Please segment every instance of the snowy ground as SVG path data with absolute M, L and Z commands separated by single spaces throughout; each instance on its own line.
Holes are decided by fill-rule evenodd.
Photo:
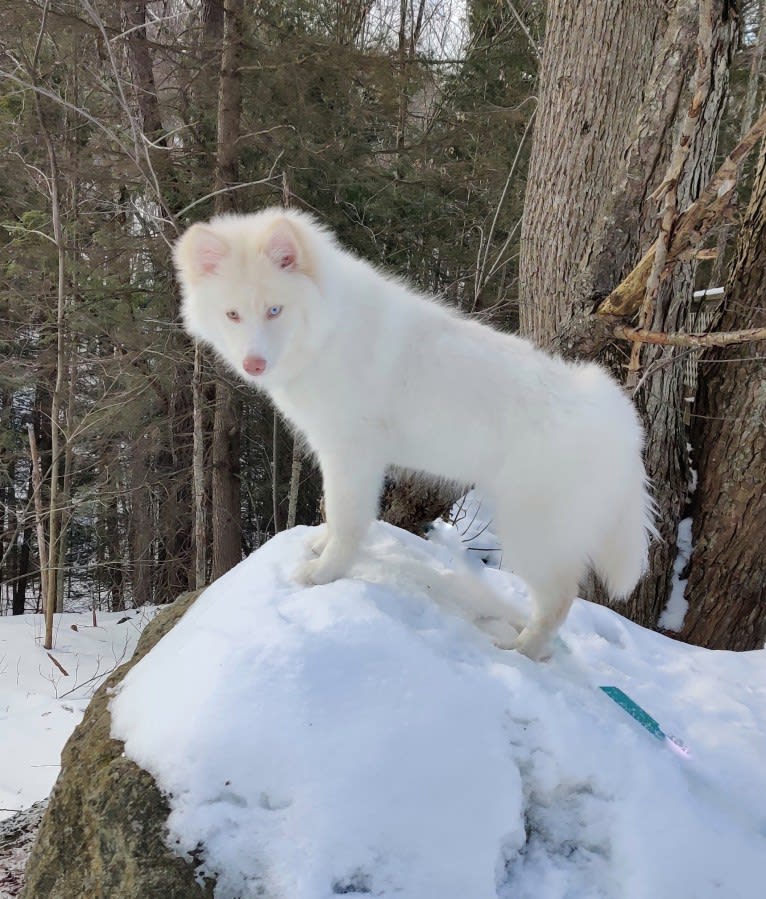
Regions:
M 694 649 L 633 625 L 607 609 L 578 601 L 548 663 L 539 664 L 495 647 L 488 633 L 504 630 L 489 618 L 502 605 L 524 612 L 524 588 L 513 576 L 479 567 L 450 528 L 438 528 L 431 544 L 378 523 L 350 580 L 302 590 L 290 579 L 310 531 L 302 527 L 280 535 L 211 587 L 153 652 L 133 669 L 112 704 L 113 734 L 126 742 L 126 753 L 154 774 L 171 796 L 171 841 L 180 853 L 204 844 L 206 870 L 218 873 L 218 899 L 278 896 L 287 899 L 328 899 L 337 894 L 421 899 L 761 899 L 766 881 L 766 651 L 737 654 Z M 687 760 L 647 732 L 597 688 L 602 684 L 620 687 L 691 749 Z M 475 584 L 491 586 L 502 599 L 481 603 Z M 472 623 L 479 606 L 487 619 Z
M 55 616 L 54 647 L 50 655 L 41 647 L 44 627 L 42 615 L 0 616 L 0 820 L 47 797 L 59 772 L 61 749 L 83 714 L 93 692 L 116 666 L 131 656 L 141 630 L 155 609 L 114 613 L 99 613 L 94 627 L 91 613 L 68 613 Z

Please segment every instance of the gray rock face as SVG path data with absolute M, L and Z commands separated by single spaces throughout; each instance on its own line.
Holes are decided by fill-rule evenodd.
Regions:
M 214 884 L 209 880 L 202 884 L 197 881 L 193 864 L 171 852 L 165 844 L 168 804 L 149 774 L 123 755 L 123 744 L 110 737 L 109 693 L 144 655 L 169 631 L 200 594 L 191 592 L 180 597 L 172 606 L 162 612 L 145 628 L 132 659 L 116 670 L 96 692 L 82 720 L 62 752 L 62 767 L 28 863 L 21 899 L 212 899 Z

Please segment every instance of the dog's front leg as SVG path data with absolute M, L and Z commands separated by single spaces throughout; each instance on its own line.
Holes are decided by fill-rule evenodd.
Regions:
M 326 542 L 319 558 L 302 563 L 296 572 L 296 578 L 304 584 L 327 584 L 345 575 L 357 556 L 360 544 L 376 514 L 384 467 L 376 463 L 355 459 L 351 461 L 320 458 L 323 478 L 327 524 Z

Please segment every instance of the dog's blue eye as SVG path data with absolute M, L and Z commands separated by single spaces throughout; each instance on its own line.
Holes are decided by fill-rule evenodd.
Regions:
M 276 305 L 269 308 L 267 312 L 268 319 L 274 318 L 278 316 L 281 312 L 283 307 L 278 305 Z

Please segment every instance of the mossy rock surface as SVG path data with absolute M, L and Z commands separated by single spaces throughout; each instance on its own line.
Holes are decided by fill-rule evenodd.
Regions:
M 149 774 L 123 755 L 123 742 L 111 739 L 110 694 L 134 665 L 171 629 L 199 595 L 199 591 L 182 595 L 173 605 L 161 611 L 144 630 L 132 659 L 118 668 L 95 693 L 82 720 L 62 752 L 62 767 L 26 869 L 25 884 L 19 899 L 213 899 L 214 884 L 208 880 L 202 886 L 196 879 L 194 865 L 169 850 L 166 845 L 166 824 L 169 813 L 168 803 Z

